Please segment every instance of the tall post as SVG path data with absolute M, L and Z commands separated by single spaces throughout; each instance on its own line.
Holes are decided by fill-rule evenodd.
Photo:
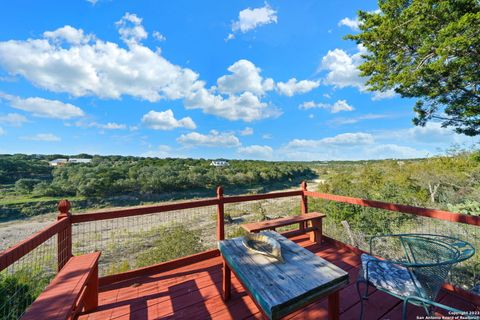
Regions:
M 224 213 L 223 192 L 223 188 L 220 186 L 218 186 L 216 191 L 217 193 L 217 198 L 219 201 L 217 208 L 217 240 L 223 240 L 225 239 L 224 220 Z
M 305 196 L 305 191 L 307 191 L 307 185 L 306 181 L 302 181 L 301 185 L 300 186 L 303 193 L 302 192 L 301 201 L 301 213 L 304 214 L 308 213 L 308 199 L 306 195 Z M 305 223 L 301 222 L 303 223 L 299 223 L 299 230 L 304 230 L 305 228 Z
M 58 268 L 59 272 L 67 262 L 72 256 L 72 237 L 71 216 L 70 211 L 71 205 L 68 200 L 65 199 L 60 201 L 57 207 L 60 214 L 57 216 L 57 220 L 68 219 L 68 224 L 66 228 L 57 234 L 57 250 Z
M 301 188 L 303 192 L 302 196 L 301 211 L 302 214 L 308 213 L 308 199 L 305 193 L 307 190 L 307 183 L 306 181 L 302 181 L 301 186 Z

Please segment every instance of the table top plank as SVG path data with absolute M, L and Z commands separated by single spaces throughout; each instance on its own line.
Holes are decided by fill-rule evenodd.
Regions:
M 285 263 L 278 262 L 276 259 L 249 251 L 242 245 L 242 237 L 226 240 L 219 242 L 219 248 L 224 258 L 243 284 L 254 297 L 267 315 L 271 318 L 277 318 L 285 315 L 298 308 L 332 292 L 348 284 L 348 273 L 273 231 L 265 231 L 261 233 L 272 237 L 280 242 Z

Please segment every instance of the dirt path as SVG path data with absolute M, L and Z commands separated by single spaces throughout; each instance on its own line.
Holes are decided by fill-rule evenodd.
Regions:
M 52 223 L 55 219 L 56 215 L 51 213 L 49 214 L 39 215 L 26 220 L 18 220 L 0 223 L 0 250 L 6 249 L 8 247 L 28 237 L 38 231 L 46 227 Z

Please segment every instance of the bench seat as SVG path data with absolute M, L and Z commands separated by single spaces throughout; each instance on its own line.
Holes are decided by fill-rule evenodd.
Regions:
M 314 242 L 321 243 L 322 224 L 322 220 L 326 215 L 322 213 L 314 212 L 303 214 L 294 216 L 263 221 L 259 222 L 255 222 L 243 224 L 242 228 L 248 232 L 255 233 L 264 230 L 275 230 L 276 228 L 290 225 L 298 223 L 303 227 L 304 223 L 311 222 L 312 227 L 307 231 L 311 231 L 310 235 L 310 239 Z
M 58 273 L 52 281 L 26 311 L 21 320 L 27 320 L 42 319 L 57 320 L 74 318 L 76 313 L 85 308 L 85 311 L 92 311 L 98 307 L 98 261 L 100 256 L 100 252 L 96 252 L 79 256 L 73 256 Z

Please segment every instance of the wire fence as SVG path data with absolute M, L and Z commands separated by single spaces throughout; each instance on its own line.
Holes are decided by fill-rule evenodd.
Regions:
M 469 291 L 474 290 L 476 286 L 480 285 L 480 228 L 477 226 L 403 213 L 342 203 L 337 203 L 326 200 L 309 198 L 309 208 L 328 213 L 327 217 L 324 221 L 323 233 L 327 236 L 344 243 L 352 245 L 365 251 L 369 251 L 369 240 L 372 235 L 406 233 L 419 233 L 449 236 L 464 240 L 472 244 L 476 250 L 477 254 L 465 261 L 456 265 L 450 274 L 448 282 L 456 286 Z M 382 251 L 392 255 L 398 254 L 391 248 L 390 252 Z
M 301 199 L 299 196 L 291 196 L 289 197 L 250 201 L 246 202 L 230 203 L 225 204 L 224 210 L 225 214 L 225 238 L 232 238 L 246 234 L 242 229 L 241 224 L 252 222 L 257 222 L 301 214 L 301 207 L 300 209 Z M 276 230 L 280 232 L 298 228 L 298 224 L 285 227 L 279 228 Z
M 118 273 L 171 260 L 207 250 L 216 247 L 216 206 L 201 207 L 112 219 L 78 223 L 73 224 L 72 232 L 73 236 L 72 249 L 74 255 L 98 251 L 102 252 L 99 263 L 99 275 L 104 276 Z
M 68 259 L 68 254 L 62 250 L 58 253 L 58 244 L 62 248 L 66 248 L 65 243 L 67 230 L 63 229 L 60 233 L 60 243 L 57 235 L 53 235 L 33 250 L 0 272 L 0 319 L 5 320 L 19 319 L 25 311 L 52 280 L 57 273 L 59 262 L 64 264 Z M 60 255 L 60 262 L 58 258 Z

